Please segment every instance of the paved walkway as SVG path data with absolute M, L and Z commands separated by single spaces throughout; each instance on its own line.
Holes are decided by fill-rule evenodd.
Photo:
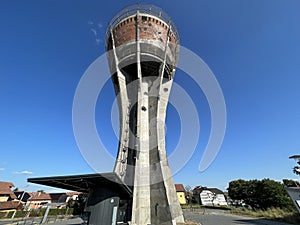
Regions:
M 75 219 L 70 219 L 66 221 L 64 221 L 53 223 L 49 223 L 52 225 L 81 225 L 85 223 L 83 223 L 84 221 L 80 218 L 73 218 Z
M 40 224 L 41 220 L 41 218 L 26 218 L 25 220 L 19 219 L 14 220 L 8 219 L 4 219 L 0 220 L 0 225 L 35 225 Z M 55 222 L 54 218 L 49 218 L 49 220 L 44 224 L 57 225 L 80 225 L 84 224 L 82 219 L 78 217 L 75 218 L 67 219 Z
M 206 209 L 204 212 L 201 208 L 201 210 L 190 212 L 192 211 L 186 210 L 184 212 L 185 217 L 187 220 L 191 220 L 196 222 L 202 225 L 255 225 L 291 225 L 289 224 L 275 221 L 263 219 L 241 216 L 225 213 L 220 210 Z
M 185 219 L 194 221 L 202 225 L 290 225 L 290 224 L 279 222 L 262 219 L 252 218 L 248 217 L 229 214 L 225 213 L 220 210 L 216 210 L 206 209 L 204 212 L 202 208 L 201 210 L 192 211 L 188 210 L 184 210 Z M 51 221 L 46 224 L 53 225 L 84 225 L 84 221 L 81 218 L 77 217 L 72 219 L 57 222 Z M 18 225 L 31 225 L 40 223 L 41 218 L 37 218 L 33 220 L 21 221 L 20 220 L 18 224 L 16 220 L 13 224 L 11 220 L 0 220 L 0 225 L 11 225 L 9 224 Z

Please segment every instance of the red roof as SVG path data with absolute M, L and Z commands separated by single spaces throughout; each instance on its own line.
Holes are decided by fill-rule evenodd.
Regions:
M 185 188 L 184 188 L 183 184 L 175 184 L 176 193 L 177 192 L 185 192 Z
M 51 198 L 49 194 L 38 192 L 31 192 L 30 194 L 31 196 L 29 200 L 30 201 L 36 201 L 47 200 L 51 200 Z
M 66 194 L 64 193 L 47 193 L 35 192 L 31 192 L 30 195 L 31 197 L 27 200 L 30 201 L 43 201 L 60 202 L 65 202 L 66 198 Z
M 18 201 L 8 201 L 4 202 L 0 202 L 0 210 L 18 209 L 22 209 L 23 208 L 23 204 Z
M 10 189 L 15 186 L 14 185 L 12 182 L 6 182 L 0 181 L 0 195 L 8 195 L 11 197 L 9 198 L 15 199 L 16 197 L 12 190 Z
M 80 195 L 82 193 L 80 192 L 67 192 L 66 195 L 69 196 Z

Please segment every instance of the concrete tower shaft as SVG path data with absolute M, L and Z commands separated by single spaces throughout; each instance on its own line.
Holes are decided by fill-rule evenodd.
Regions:
M 125 183 L 133 189 L 132 215 L 132 224 L 137 225 L 151 224 L 164 225 L 172 225 L 184 222 L 181 208 L 178 201 L 170 169 L 167 160 L 165 144 L 165 121 L 167 104 L 178 58 L 179 38 L 176 28 L 170 18 L 159 8 L 147 5 L 134 5 L 126 8 L 115 16 L 108 27 L 106 37 L 106 45 L 109 64 L 120 111 L 120 125 L 119 148 L 114 170 Z

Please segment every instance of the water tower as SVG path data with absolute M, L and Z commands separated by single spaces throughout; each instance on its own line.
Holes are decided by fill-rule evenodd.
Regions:
M 170 18 L 159 8 L 147 5 L 134 5 L 124 9 L 111 20 L 106 33 L 106 43 L 107 55 L 113 83 L 118 102 L 120 115 L 120 130 L 118 154 L 113 172 L 64 176 L 29 178 L 28 182 L 77 191 L 87 195 L 85 210 L 88 220 L 88 224 L 95 225 L 119 224 L 144 225 L 173 225 L 184 223 L 183 214 L 177 196 L 167 158 L 165 143 L 165 121 L 167 105 L 178 58 L 179 38 L 176 28 Z M 49 207 L 44 216 L 44 221 L 47 218 Z
M 131 188 L 133 194 L 132 203 L 132 224 L 137 225 L 155 224 L 160 225 L 170 225 L 184 222 L 181 208 L 179 204 L 170 169 L 168 164 L 165 143 L 165 123 L 167 104 L 178 59 L 179 43 L 179 35 L 170 17 L 165 14 L 160 8 L 148 5 L 134 5 L 124 9 L 111 20 L 106 33 L 106 47 L 108 60 L 120 112 L 120 125 L 119 148 L 114 170 L 121 180 Z

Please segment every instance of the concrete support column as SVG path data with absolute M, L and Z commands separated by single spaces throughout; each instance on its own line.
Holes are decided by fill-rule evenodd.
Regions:
M 137 114 L 138 118 L 137 123 L 137 135 L 139 139 L 138 147 L 138 151 L 136 157 L 135 173 L 133 199 L 132 224 L 135 225 L 140 225 L 144 224 L 146 225 L 151 224 L 151 219 L 150 194 L 150 179 L 149 156 L 149 139 L 148 106 L 148 100 L 147 96 L 143 96 L 143 92 L 147 92 L 148 88 L 148 84 L 141 82 L 140 90 L 138 94 L 138 101 Z
M 169 210 L 171 214 L 172 224 L 176 225 L 176 223 L 184 223 L 184 219 L 181 207 L 178 200 L 177 195 L 174 184 L 171 171 L 169 167 L 166 151 L 165 140 L 165 130 L 164 126 L 169 95 L 172 84 L 172 80 L 161 84 L 160 93 L 159 92 L 160 99 L 158 100 L 157 115 L 160 121 L 157 126 L 158 145 L 160 160 L 160 164 L 163 180 L 164 178 L 164 184 L 166 192 L 167 201 L 169 206 Z

